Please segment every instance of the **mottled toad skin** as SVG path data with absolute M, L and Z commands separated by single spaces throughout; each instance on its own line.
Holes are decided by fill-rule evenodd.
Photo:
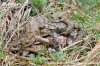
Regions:
M 76 27 L 74 23 L 69 19 L 66 17 L 68 17 L 66 13 L 67 12 L 58 12 L 53 14 L 52 13 L 52 18 L 53 16 L 52 20 L 43 15 L 39 15 L 35 17 L 31 17 L 31 18 L 29 22 L 30 31 L 33 33 L 34 37 L 37 41 L 40 41 L 49 43 L 49 39 L 45 38 L 42 37 L 48 35 L 49 35 L 53 37 L 53 42 L 51 43 L 57 47 L 58 47 L 59 42 L 61 44 L 57 39 L 58 36 L 62 35 L 66 35 L 72 31 L 72 29 Z M 59 40 L 63 38 L 66 38 L 62 36 L 62 37 L 59 38 Z M 63 46 L 64 48 L 65 43 Z

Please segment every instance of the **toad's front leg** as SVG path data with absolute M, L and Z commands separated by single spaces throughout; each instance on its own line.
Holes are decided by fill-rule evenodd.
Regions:
M 49 39 L 41 37 L 42 36 L 35 35 L 35 40 L 37 41 L 49 43 Z

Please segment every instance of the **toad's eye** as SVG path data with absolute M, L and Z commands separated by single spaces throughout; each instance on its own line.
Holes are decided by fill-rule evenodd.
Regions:
M 63 17 L 58 17 L 59 20 L 63 19 L 61 18 Z
M 51 13 L 51 15 L 55 13 L 51 12 L 50 15 Z

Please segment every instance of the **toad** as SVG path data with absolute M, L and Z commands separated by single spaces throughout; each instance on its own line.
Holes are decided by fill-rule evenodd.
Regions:
M 71 13 L 69 11 L 66 11 L 62 12 L 57 12 L 53 14 L 52 15 L 52 19 L 53 17 L 52 21 L 57 23 L 60 22 L 61 22 L 67 25 L 65 32 L 63 32 L 63 34 L 67 34 L 70 33 L 71 30 L 75 27 L 73 21 L 71 19 Z

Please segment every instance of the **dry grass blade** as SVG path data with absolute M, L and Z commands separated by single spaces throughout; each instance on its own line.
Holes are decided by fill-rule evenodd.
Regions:
M 96 45 L 95 46 L 88 54 L 86 60 L 87 62 L 100 63 L 100 40 L 98 40 Z
M 87 37 L 82 40 L 78 40 L 80 41 L 75 42 L 68 46 L 62 49 L 61 51 L 66 51 L 68 48 L 80 43 L 90 38 L 91 36 L 92 35 L 87 35 L 89 36 L 85 36 Z

